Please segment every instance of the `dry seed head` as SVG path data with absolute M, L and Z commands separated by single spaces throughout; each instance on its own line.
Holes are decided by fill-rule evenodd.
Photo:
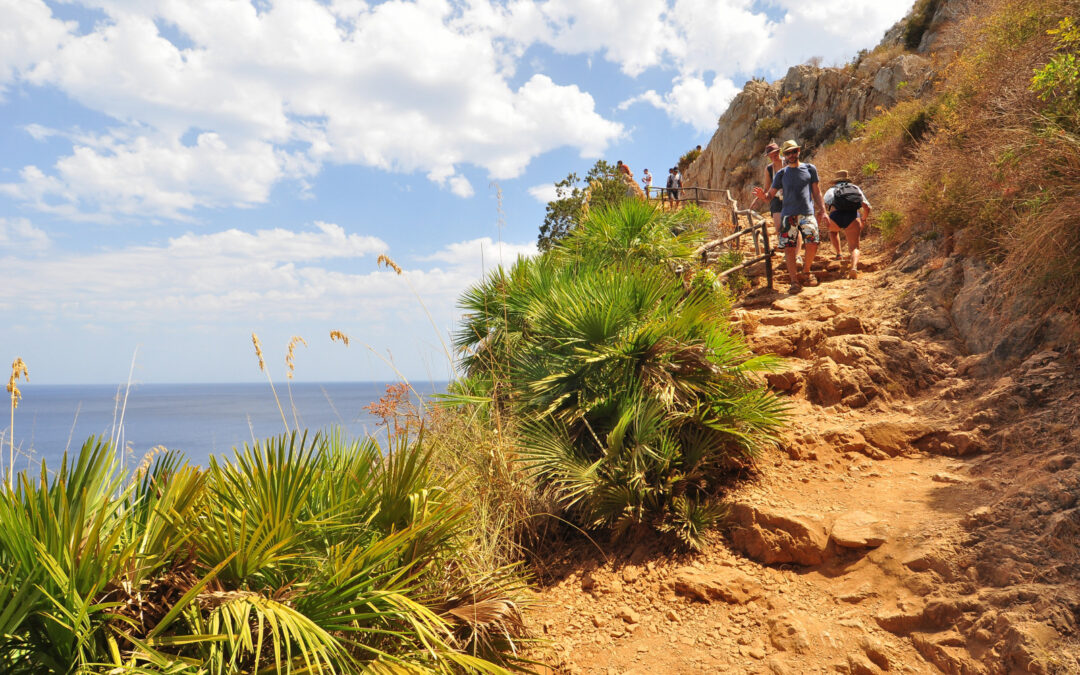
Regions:
M 339 341 L 343 342 L 345 346 L 349 346 L 349 338 L 346 334 L 341 331 L 333 330 L 329 332 L 331 341 Z
M 302 343 L 306 348 L 307 344 L 305 339 L 299 336 L 292 336 L 289 343 L 286 356 L 287 372 L 287 379 L 293 379 L 295 366 L 294 359 L 294 351 L 295 347 L 298 343 Z
M 252 339 L 256 354 L 258 359 L 259 367 L 261 371 L 265 371 L 265 363 L 262 352 L 261 348 L 261 344 L 256 334 L 257 333 L 252 332 Z
M 380 254 L 377 259 L 377 264 L 385 266 L 390 268 L 394 270 L 398 275 L 402 275 L 402 269 L 388 256 L 384 254 Z
M 141 478 L 148 470 L 155 456 L 169 452 L 168 451 L 165 445 L 158 445 L 152 447 L 143 457 L 135 471 L 135 475 Z
M 11 394 L 12 408 L 16 408 L 21 397 L 21 392 L 17 386 L 17 382 L 21 376 L 24 381 L 28 382 L 28 369 L 21 357 L 17 357 L 13 362 L 11 375 L 6 389 Z

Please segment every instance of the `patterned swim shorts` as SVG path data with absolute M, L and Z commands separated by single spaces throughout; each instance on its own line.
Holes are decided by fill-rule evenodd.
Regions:
M 783 249 L 796 246 L 798 235 L 802 235 L 804 245 L 820 243 L 818 224 L 814 215 L 803 214 L 785 217 L 782 221 L 777 249 Z

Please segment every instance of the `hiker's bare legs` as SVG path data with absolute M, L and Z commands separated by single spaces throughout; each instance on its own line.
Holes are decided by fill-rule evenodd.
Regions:
M 791 285 L 799 285 L 799 275 L 796 260 L 798 248 L 793 246 L 785 248 L 785 260 Z
M 850 224 L 844 231 L 850 255 L 850 270 L 857 271 L 860 252 L 860 239 L 862 227 L 862 220 L 860 217 Z
M 816 243 L 805 244 L 804 250 L 803 273 L 805 275 L 809 275 L 811 270 L 811 266 L 816 254 L 819 245 Z
M 832 220 L 828 215 L 825 215 L 822 221 L 819 225 L 825 227 L 830 241 L 834 250 L 836 260 L 841 259 L 842 255 L 840 236 L 840 229 Z

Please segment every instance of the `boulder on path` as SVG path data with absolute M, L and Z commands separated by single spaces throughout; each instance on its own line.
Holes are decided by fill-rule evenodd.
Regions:
M 743 605 L 763 595 L 763 590 L 759 583 L 747 574 L 732 568 L 723 568 L 713 571 L 706 571 L 691 567 L 683 567 L 675 573 L 674 590 L 676 594 L 692 599 L 708 603 L 718 600 L 733 604 Z
M 765 564 L 790 563 L 809 566 L 823 563 L 829 535 L 821 521 L 803 514 L 793 514 L 743 503 L 732 506 L 730 520 L 731 525 L 730 534 L 733 545 L 752 559 Z
M 884 421 L 865 424 L 859 430 L 868 443 L 890 456 L 897 456 L 910 449 L 913 442 L 933 432 L 932 428 L 927 424 L 913 421 Z
M 887 525 L 882 518 L 863 511 L 853 510 L 842 513 L 834 522 L 830 534 L 831 539 L 839 546 L 852 549 L 873 548 L 882 545 L 886 540 Z

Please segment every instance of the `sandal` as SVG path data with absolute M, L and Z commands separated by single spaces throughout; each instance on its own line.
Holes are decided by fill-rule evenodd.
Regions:
M 859 275 L 859 274 L 858 270 L 854 269 L 852 269 L 847 272 L 847 277 L 850 279 L 858 279 Z
M 819 281 L 815 275 L 811 273 L 807 275 L 805 281 L 803 282 L 806 286 L 815 287 L 819 285 Z

